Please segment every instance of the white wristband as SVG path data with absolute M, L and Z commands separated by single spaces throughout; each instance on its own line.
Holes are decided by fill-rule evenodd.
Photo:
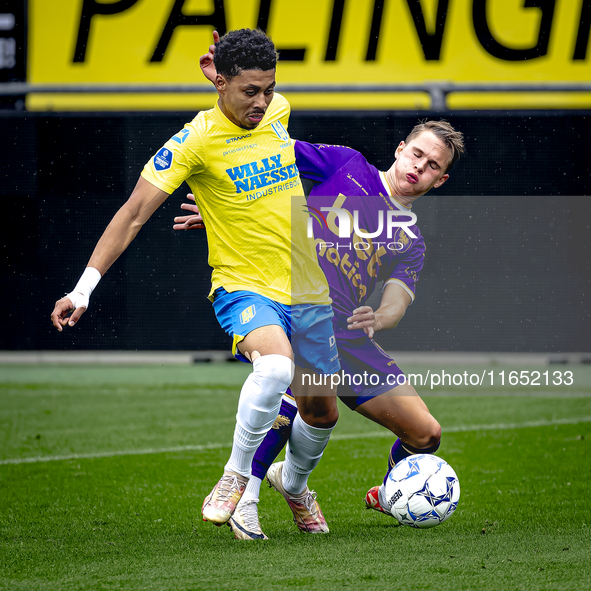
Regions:
M 90 295 L 97 285 L 101 278 L 100 272 L 96 269 L 92 267 L 87 267 L 80 278 L 74 290 L 66 295 L 71 301 L 75 309 L 76 308 L 83 307 L 88 308 Z

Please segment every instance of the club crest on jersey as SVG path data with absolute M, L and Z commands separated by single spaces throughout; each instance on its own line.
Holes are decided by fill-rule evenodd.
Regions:
M 400 253 L 404 253 L 408 251 L 412 245 L 412 241 L 410 237 L 404 231 L 402 228 L 399 228 L 394 234 L 393 238 L 397 245 L 396 251 Z
M 158 171 L 162 171 L 170 169 L 173 161 L 173 152 L 168 149 L 163 147 L 159 151 L 154 157 L 154 166 Z
M 280 140 L 284 142 L 288 140 L 289 136 L 287 131 L 279 120 L 275 122 L 270 125 Z
M 240 321 L 242 325 L 246 324 L 251 321 L 254 317 L 256 313 L 255 305 L 252 305 L 247 308 L 243 310 L 240 316 Z
M 179 133 L 172 137 L 172 141 L 173 140 L 180 144 L 184 143 L 184 142 L 187 138 L 190 132 L 190 130 L 188 129 L 184 129 L 179 132 Z

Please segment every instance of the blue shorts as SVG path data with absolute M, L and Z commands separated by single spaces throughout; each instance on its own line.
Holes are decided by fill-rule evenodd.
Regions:
M 340 360 L 342 369 L 341 380 L 338 386 L 337 395 L 348 407 L 354 410 L 363 403 L 389 391 L 406 381 L 406 377 L 391 356 L 386 353 L 379 344 L 365 335 L 355 336 L 361 331 L 353 331 L 346 333 L 339 331 L 337 335 Z
M 304 369 L 309 369 L 320 374 L 333 374 L 340 369 L 335 339 L 332 324 L 333 309 L 328 305 L 305 305 L 287 306 L 255 293 L 247 291 L 228 292 L 223 288 L 218 288 L 214 294 L 213 307 L 220 326 L 233 339 L 232 354 L 241 361 L 249 362 L 238 350 L 237 345 L 252 331 L 263 326 L 276 325 L 281 327 L 291 342 L 295 364 Z

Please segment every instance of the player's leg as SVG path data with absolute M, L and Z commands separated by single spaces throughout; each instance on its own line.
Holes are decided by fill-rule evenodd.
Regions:
M 441 428 L 437 420 L 433 417 L 413 386 L 406 383 L 398 386 L 385 393 L 365 401 L 355 409 L 358 413 L 390 430 L 399 437 L 397 441 L 392 448 L 388 464 L 388 474 L 397 462 L 410 455 L 418 453 L 434 453 L 439 446 L 441 435 Z
M 335 396 L 327 396 L 324 388 L 306 388 L 309 395 L 296 398 L 298 405 L 298 413 L 294 419 L 287 450 L 285 462 L 273 464 L 266 475 L 270 485 L 283 495 L 293 513 L 294 521 L 300 530 L 306 533 L 328 533 L 329 529 L 316 497 L 316 493 L 308 488 L 308 478 L 321 459 L 338 415 Z M 299 372 L 296 367 L 296 377 Z
M 283 484 L 286 490 L 295 494 L 300 493 L 306 489 L 309 475 L 319 462 L 328 443 L 330 435 L 338 419 L 338 409 L 336 401 L 336 390 L 330 387 L 330 380 L 327 386 L 313 384 L 310 372 L 296 366 L 292 388 L 298 409 L 298 414 L 294 420 L 288 444 L 289 452 L 286 456 L 286 465 L 283 477 Z
M 417 453 L 433 453 L 438 449 L 441 435 L 440 426 L 416 391 L 407 381 L 403 373 L 392 358 L 373 339 L 354 337 L 345 338 L 341 336 L 338 343 L 343 371 L 342 382 L 339 386 L 338 396 L 350 408 L 376 423 L 392 431 L 398 438 L 390 450 L 387 469 L 383 483 L 395 464 L 404 458 Z M 375 486 L 367 492 L 366 503 L 369 508 L 382 510 L 378 493 L 381 486 Z M 366 380 L 354 379 L 366 375 L 370 375 L 369 386 Z
M 293 425 L 297 412 L 297 404 L 291 393 L 289 387 L 282 398 L 279 413 L 271 429 L 267 434 L 255 454 L 252 465 L 252 476 L 263 481 L 269 468 L 283 449 L 289 439 Z M 252 487 L 252 493 L 257 493 L 259 492 Z M 252 496 L 258 497 L 258 494 Z
M 294 419 L 285 462 L 272 465 L 267 475 L 269 483 L 284 496 L 294 515 L 294 519 L 300 530 L 310 533 L 323 533 L 329 531 L 314 492 L 309 490 L 307 484 L 309 475 L 319 462 L 338 418 L 336 395 L 330 376 L 339 370 L 338 355 L 332 327 L 332 311 L 329 306 L 305 306 L 292 311 L 292 345 L 296 361 L 296 370 L 291 388 L 298 405 L 298 415 Z
M 258 506 L 261 484 L 266 475 L 269 468 L 284 447 L 290 435 L 292 424 L 297 412 L 296 402 L 288 391 L 283 397 L 278 416 L 257 450 L 252 463 L 252 474 L 249 480 L 244 493 L 234 513 L 228 522 L 237 539 L 249 540 L 268 539 L 262 531 L 258 515 Z
M 338 371 L 340 367 L 332 323 L 333 312 L 331 306 L 294 306 L 292 312 L 292 344 L 295 362 L 295 373 L 291 389 L 298 406 L 298 415 L 294 421 L 289 441 L 289 452 L 286 456 L 286 464 L 283 473 L 283 485 L 288 492 L 296 494 L 305 491 L 309 474 L 319 462 L 334 427 L 338 419 L 338 409 L 336 401 L 336 388 L 330 376 Z
M 441 435 L 441 427 L 413 387 L 408 384 L 404 384 L 366 401 L 355 409 L 360 414 L 392 431 L 398 438 L 391 448 L 388 458 L 387 470 L 381 484 L 371 488 L 366 495 L 366 507 L 390 514 L 383 509 L 384 505 L 381 495 L 383 488 L 390 472 L 395 465 L 404 458 L 414 454 L 429 453 L 435 453 L 439 447 Z
M 217 293 L 214 306 L 220 324 L 234 339 L 233 351 L 241 359 L 250 359 L 253 352 L 257 351 L 261 354 L 253 363 L 253 370 L 243 385 L 239 401 L 231 455 L 225 467 L 224 475 L 205 500 L 202 508 L 203 518 L 218 525 L 228 521 L 245 489 L 251 473 L 251 465 L 256 450 L 277 417 L 281 401 L 281 394 L 288 388 L 293 376 L 293 363 L 291 357 L 291 349 L 285 325 L 286 320 L 280 306 L 266 298 L 246 292 L 228 293 L 224 291 Z
M 409 384 L 403 372 L 389 355 L 373 339 L 363 338 L 340 339 L 338 343 L 343 371 L 342 381 L 339 387 L 339 397 L 348 406 L 374 422 L 385 427 L 399 437 L 401 443 L 395 445 L 391 453 L 392 462 L 389 471 L 396 462 L 414 453 L 433 453 L 439 444 L 441 433 L 440 425 L 431 414 L 413 386 Z M 363 380 L 357 379 L 366 374 L 370 377 Z
M 291 359 L 291 348 L 287 336 L 281 327 L 273 325 L 258 328 L 248 334 L 239 345 L 240 352 L 248 358 L 255 350 L 261 355 L 253 361 L 253 370 L 242 387 L 237 412 L 232 453 L 225 469 L 250 477 L 252 461 L 256 450 L 273 424 L 278 415 L 281 402 L 281 396 L 291 382 L 293 374 L 293 363 Z

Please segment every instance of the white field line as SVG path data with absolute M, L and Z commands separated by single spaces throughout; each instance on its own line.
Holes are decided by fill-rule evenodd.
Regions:
M 192 451 L 202 451 L 231 448 L 231 443 L 211 443 L 200 445 L 192 445 L 134 450 L 111 451 L 53 456 L 43 456 L 0 460 L 0 465 L 9 465 L 58 461 L 103 458 L 110 457 L 144 455 Z M 511 430 L 515 429 L 591 423 L 591 416 L 578 417 L 548 420 L 529 421 L 521 423 L 506 423 L 475 425 L 452 426 L 443 428 L 443 436 L 447 433 L 494 430 Z M 336 434 L 331 437 L 331 441 L 338 441 L 383 438 L 390 438 L 394 435 L 387 429 L 379 431 L 345 434 Z

